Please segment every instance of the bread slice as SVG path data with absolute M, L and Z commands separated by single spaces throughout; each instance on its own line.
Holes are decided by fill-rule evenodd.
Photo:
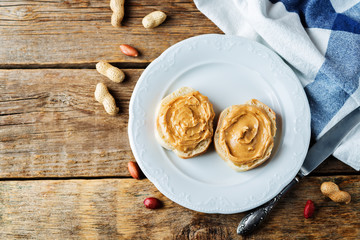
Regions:
M 205 153 L 209 146 L 212 141 L 213 131 L 213 118 L 211 119 L 210 126 L 211 135 L 209 138 L 205 139 L 200 142 L 199 143 L 194 150 L 188 152 L 184 152 L 179 150 L 174 147 L 167 141 L 165 136 L 163 133 L 158 121 L 159 115 L 160 110 L 166 106 L 168 104 L 174 99 L 188 94 L 197 91 L 189 87 L 182 87 L 164 98 L 161 102 L 157 112 L 156 115 L 156 119 L 155 136 L 157 140 L 161 145 L 163 147 L 169 150 L 173 150 L 175 154 L 181 158 L 185 159 L 194 157 L 202 154 Z M 211 107 L 212 109 L 212 106 L 210 102 Z
M 230 160 L 227 156 L 227 154 L 219 143 L 220 133 L 220 129 L 226 116 L 232 111 L 233 106 L 230 106 L 221 112 L 218 122 L 217 128 L 215 132 L 214 139 L 215 148 L 217 152 L 226 163 L 232 168 L 237 171 L 246 171 L 254 168 L 260 165 L 270 158 L 273 147 L 273 142 L 267 149 L 265 155 L 262 159 L 259 159 L 248 162 L 245 162 L 241 164 L 236 164 Z M 276 115 L 273 110 L 263 103 L 255 99 L 253 99 L 246 102 L 245 105 L 251 105 L 256 106 L 264 110 L 267 114 L 270 119 L 271 123 L 271 131 L 272 137 L 275 137 L 276 131 Z

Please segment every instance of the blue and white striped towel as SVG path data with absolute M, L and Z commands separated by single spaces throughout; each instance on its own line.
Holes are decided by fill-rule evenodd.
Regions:
M 360 0 L 354 0 L 209 0 L 194 0 L 196 6 L 226 34 L 243 36 L 262 43 L 271 48 L 281 56 L 292 67 L 302 83 L 307 94 L 310 105 L 312 117 L 312 136 L 318 138 L 347 114 L 360 105 L 360 90 L 359 86 L 360 74 Z M 360 171 L 360 125 L 346 137 L 346 138 L 333 154 L 337 158 L 354 168 Z

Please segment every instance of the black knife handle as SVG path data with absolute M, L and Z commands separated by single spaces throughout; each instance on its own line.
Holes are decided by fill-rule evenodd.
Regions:
M 237 233 L 238 235 L 242 235 L 244 236 L 249 234 L 259 227 L 265 220 L 268 216 L 273 208 L 279 201 L 284 194 L 297 183 L 298 183 L 301 177 L 300 176 L 296 176 L 281 192 L 272 199 L 258 208 L 248 214 L 241 220 L 237 229 Z

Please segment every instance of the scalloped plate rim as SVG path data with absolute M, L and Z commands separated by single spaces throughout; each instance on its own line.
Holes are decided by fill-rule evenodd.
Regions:
M 306 148 L 308 148 L 310 140 L 310 110 L 306 95 L 300 82 L 290 67 L 286 65 L 280 57 L 276 53 L 259 43 L 237 36 L 217 34 L 205 34 L 186 39 L 175 44 L 164 51 L 161 55 L 148 65 L 141 75 L 134 89 L 130 100 L 129 109 L 129 114 L 128 133 L 130 145 L 135 158 L 143 172 L 159 191 L 171 200 L 189 209 L 206 213 L 211 213 L 232 214 L 246 211 L 257 207 L 271 199 L 279 192 L 295 177 L 303 162 L 307 151 L 304 151 L 298 158 L 300 159 L 296 167 L 298 169 L 291 174 L 280 184 L 278 186 L 274 192 L 263 199 L 252 204 L 250 203 L 246 208 L 242 207 L 240 208 L 234 207 L 230 209 L 222 209 L 218 207 L 211 209 L 202 208 L 201 206 L 196 206 L 189 204 L 183 197 L 185 196 L 176 196 L 163 185 L 158 179 L 148 172 L 142 161 L 137 149 L 134 138 L 133 129 L 135 112 L 134 111 L 134 103 L 140 88 L 144 81 L 146 76 L 150 73 L 153 67 L 161 63 L 168 55 L 170 53 L 182 46 L 200 39 L 209 39 L 210 42 L 214 38 L 223 38 L 225 43 L 227 39 L 229 39 L 243 41 L 250 43 L 255 47 L 271 55 L 272 58 L 277 58 L 282 62 L 284 67 L 297 81 L 296 86 L 301 88 L 301 94 L 305 104 L 304 116 L 306 124 L 304 123 L 306 129 L 304 129 L 305 141 Z M 222 199 L 222 196 L 218 197 Z

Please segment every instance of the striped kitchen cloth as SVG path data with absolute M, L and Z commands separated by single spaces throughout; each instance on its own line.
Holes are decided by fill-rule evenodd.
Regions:
M 193 0 L 199 10 L 211 20 L 226 34 L 243 36 L 259 42 L 267 46 L 279 54 L 293 69 L 303 85 L 308 98 L 311 110 L 312 138 L 319 138 L 331 127 L 354 109 L 360 105 L 360 91 L 359 87 L 360 73 L 360 0 L 354 0 L 209 0 Z M 357 126 L 346 138 L 336 150 L 333 155 L 356 170 L 360 170 L 360 126 Z

